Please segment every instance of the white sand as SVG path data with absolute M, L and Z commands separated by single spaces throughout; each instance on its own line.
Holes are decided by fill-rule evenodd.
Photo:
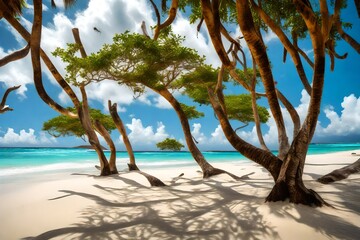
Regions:
M 213 164 L 239 176 L 254 172 L 249 180 L 235 181 L 226 175 L 222 175 L 203 180 L 195 167 L 176 169 L 147 170 L 145 171 L 158 177 L 170 186 L 160 188 L 150 187 L 146 179 L 138 173 L 122 173 L 118 176 L 102 178 L 91 175 L 71 175 L 64 173 L 22 179 L 20 175 L 17 181 L 10 183 L 0 183 L 0 240 L 21 239 L 85 239 L 303 239 L 360 239 L 360 174 L 354 174 L 347 179 L 326 186 L 315 181 L 318 177 L 355 161 L 360 156 L 350 155 L 352 151 L 329 154 L 309 156 L 305 170 L 304 177 L 306 186 L 315 190 L 329 203 L 335 207 L 313 208 L 286 202 L 264 203 L 265 198 L 273 185 L 273 181 L 265 170 L 253 163 Z M 182 178 L 174 182 L 174 178 L 181 173 L 185 173 Z

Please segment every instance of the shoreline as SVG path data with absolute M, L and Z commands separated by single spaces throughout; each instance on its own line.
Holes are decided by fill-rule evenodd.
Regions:
M 316 179 L 321 176 L 357 160 L 360 156 L 350 155 L 355 150 L 317 155 L 308 155 L 304 171 L 304 182 L 307 187 L 315 190 L 328 202 L 335 207 L 313 208 L 286 202 L 264 203 L 265 198 L 274 184 L 270 176 L 263 168 L 252 162 L 213 163 L 214 167 L 219 167 L 239 176 L 250 174 L 248 180 L 236 181 L 224 174 L 207 179 L 203 179 L 195 166 L 155 169 L 144 169 L 144 171 L 159 178 L 169 186 L 161 188 L 151 187 L 145 178 L 137 173 L 123 173 L 109 177 L 98 177 L 95 167 L 92 171 L 51 173 L 38 176 L 27 177 L 18 176 L 17 181 L 0 184 L 0 197 L 2 201 L 0 208 L 0 239 L 16 239 L 36 237 L 32 239 L 49 239 L 53 238 L 66 239 L 151 239 L 307 239 L 357 239 L 360 233 L 360 207 L 359 200 L 360 174 L 355 174 L 344 180 L 328 185 L 319 184 Z M 184 173 L 183 177 L 177 179 L 180 173 Z

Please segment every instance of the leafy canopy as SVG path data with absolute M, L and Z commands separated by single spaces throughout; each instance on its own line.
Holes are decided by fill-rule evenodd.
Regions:
M 176 140 L 177 139 L 166 138 L 165 140 L 156 144 L 157 148 L 161 149 L 159 150 L 164 150 L 179 151 L 185 146 Z
M 42 130 L 47 132 L 51 135 L 55 137 L 66 136 L 74 136 L 84 138 L 86 133 L 81 124 L 79 119 L 75 118 L 71 118 L 67 116 L 63 115 L 58 116 L 53 118 L 43 123 L 43 127 Z M 90 109 L 90 114 L 92 121 L 98 120 L 105 128 L 109 133 L 116 128 L 116 127 L 111 117 L 108 115 L 103 114 L 100 110 L 94 109 Z M 71 111 L 75 113 L 75 108 L 67 108 Z
M 208 65 L 204 65 L 196 70 L 183 76 L 180 81 L 185 90 L 183 93 L 190 97 L 197 103 L 206 105 L 210 105 L 210 102 L 208 94 L 208 88 L 214 89 L 216 85 L 218 74 L 219 69 L 215 69 Z M 229 119 L 237 120 L 246 123 L 254 121 L 251 98 L 251 95 L 247 94 L 241 94 L 239 95 L 225 95 L 224 97 L 226 109 Z M 261 106 L 257 105 L 260 121 L 264 123 L 269 119 L 269 114 L 266 108 Z M 239 72 L 243 79 L 250 81 L 252 77 L 252 70 L 246 73 L 242 72 Z M 229 80 L 228 76 L 225 74 L 224 78 L 225 81 Z
M 68 64 L 66 69 L 68 73 L 66 77 L 67 81 L 73 84 L 86 83 L 93 81 L 101 81 L 105 79 L 115 80 L 120 84 L 124 84 L 132 88 L 136 92 L 143 92 L 145 86 L 154 89 L 159 89 L 163 88 L 174 89 L 177 85 L 173 84 L 181 75 L 190 71 L 201 65 L 204 59 L 193 49 L 182 46 L 184 38 L 174 34 L 170 30 L 160 35 L 157 40 L 153 40 L 144 35 L 127 32 L 115 35 L 113 39 L 113 43 L 104 45 L 97 53 L 93 53 L 85 58 L 77 57 L 78 46 L 74 44 L 69 44 L 67 49 L 58 48 L 53 54 L 62 58 L 62 60 Z

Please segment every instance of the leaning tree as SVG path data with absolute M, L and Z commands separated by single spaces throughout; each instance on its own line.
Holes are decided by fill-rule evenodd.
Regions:
M 226 27 L 233 25 L 240 28 L 240 32 L 250 52 L 254 68 L 259 72 L 265 92 L 252 94 L 253 96 L 260 95 L 266 97 L 271 112 L 274 118 L 278 131 L 279 155 L 277 156 L 266 150 L 255 147 L 242 139 L 236 134 L 231 125 L 222 103 L 222 93 L 217 89 L 208 89 L 211 103 L 219 120 L 225 135 L 234 148 L 250 159 L 265 167 L 273 176 L 275 184 L 266 201 L 276 201 L 288 199 L 292 202 L 318 206 L 325 204 L 324 200 L 314 191 L 305 187 L 302 177 L 307 151 L 315 131 L 319 113 L 325 77 L 325 54 L 330 55 L 331 69 L 334 69 L 335 58 L 343 59 L 347 54 L 339 55 L 335 49 L 337 39 L 345 39 L 357 52 L 360 44 L 343 30 L 348 25 L 340 19 L 340 10 L 346 6 L 346 1 L 336 0 L 333 5 L 333 14 L 329 9 L 329 3 L 325 0 L 321 0 L 317 3 L 299 0 L 271 1 L 240 0 L 234 1 L 205 0 L 197 1 L 189 0 L 181 2 L 181 8 L 186 10 L 188 5 L 192 10 L 191 20 L 200 19 L 199 28 L 204 22 L 213 45 L 222 63 L 222 67 L 226 69 L 235 80 L 251 93 L 255 91 L 236 72 L 237 67 L 246 69 L 244 54 L 239 54 L 243 50 L 238 40 L 232 37 Z M 310 101 L 307 114 L 304 121 L 300 124 L 297 113 L 277 87 L 266 45 L 262 37 L 264 33 L 268 29 L 272 30 L 284 47 L 284 62 L 288 54 L 291 58 L 299 79 L 310 96 Z M 280 102 L 286 107 L 292 117 L 294 124 L 294 136 L 290 142 L 287 134 L 283 114 L 281 110 Z M 303 39 L 311 41 L 314 57 L 310 58 L 299 46 L 299 42 Z M 230 42 L 230 50 L 225 49 L 225 41 Z M 303 61 L 310 67 L 311 71 L 306 72 Z M 219 73 L 218 82 L 223 78 Z
M 28 43 L 30 48 L 34 79 L 34 84 L 38 94 L 45 103 L 58 112 L 64 115 L 74 118 L 79 118 L 88 138 L 90 143 L 94 148 L 98 155 L 101 168 L 101 175 L 109 175 L 117 170 L 111 168 L 100 144 L 99 140 L 91 123 L 88 102 L 87 94 L 85 90 L 85 85 L 80 86 L 81 100 L 79 99 L 72 88 L 64 79 L 53 64 L 45 52 L 41 48 L 40 44 L 42 28 L 42 0 L 33 0 L 34 8 L 34 19 L 31 34 L 23 27 L 13 13 L 21 13 L 21 8 L 24 5 L 17 3 L 22 1 L 11 1 L 12 4 L 6 4 L 1 0 L 0 3 L 0 16 L 6 20 Z M 47 92 L 43 84 L 42 73 L 41 58 L 59 85 L 69 97 L 76 108 L 77 112 L 75 113 L 57 103 Z M 18 51 L 20 55 L 26 55 L 27 47 L 22 50 Z M 75 28 L 73 32 L 75 40 L 77 40 L 78 32 Z M 108 140 L 107 131 L 103 131 L 103 138 Z M 73 1 L 65 1 L 65 6 L 70 6 L 68 5 L 75 2 Z
M 172 92 L 181 88 L 178 82 L 183 74 L 194 70 L 203 64 L 203 59 L 194 50 L 181 45 L 183 39 L 175 35 L 168 29 L 164 29 L 156 40 L 150 38 L 146 35 L 126 32 L 121 34 L 117 34 L 113 39 L 114 43 L 105 45 L 97 53 L 93 53 L 84 59 L 76 56 L 75 52 L 79 49 L 79 45 L 73 44 L 69 44 L 67 49 L 63 49 L 59 48 L 54 52 L 55 56 L 60 56 L 63 61 L 67 63 L 67 81 L 76 84 L 79 78 L 83 79 L 87 82 L 98 82 L 106 79 L 116 81 L 120 84 L 128 86 L 136 93 L 141 94 L 147 88 L 152 90 L 160 95 L 169 102 L 177 114 L 184 134 L 186 143 L 191 154 L 200 167 L 205 178 L 222 173 L 226 173 L 238 180 L 236 176 L 223 170 L 215 168 L 207 161 L 197 146 L 191 134 L 189 119 L 191 116 L 188 106 L 180 103 L 174 96 Z

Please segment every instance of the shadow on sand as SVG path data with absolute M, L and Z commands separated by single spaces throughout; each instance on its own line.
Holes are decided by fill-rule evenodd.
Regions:
M 355 239 L 360 235 L 360 231 L 358 227 L 336 216 L 325 213 L 318 208 L 314 209 L 287 203 L 264 203 L 264 197 L 263 192 L 270 192 L 273 182 L 260 179 L 251 179 L 244 181 L 221 182 L 216 179 L 198 180 L 182 178 L 181 184 L 173 181 L 171 186 L 156 188 L 146 187 L 130 179 L 117 175 L 114 178 L 127 184 L 127 188 L 112 188 L 99 185 L 92 185 L 100 194 L 93 194 L 69 190 L 59 190 L 60 196 L 48 200 L 55 201 L 60 201 L 64 198 L 85 198 L 94 202 L 94 206 L 83 209 L 78 222 L 74 222 L 71 226 L 48 230 L 36 236 L 23 238 L 24 239 L 50 239 L 58 237 L 62 239 L 209 239 L 281 239 L 275 226 L 260 211 L 260 207 L 268 207 L 271 214 L 307 225 L 326 237 L 337 239 Z M 331 202 L 336 206 L 345 206 L 359 214 L 359 205 L 356 200 L 360 195 L 358 189 L 349 194 L 347 185 L 337 183 L 338 195 L 344 197 L 337 202 Z M 250 189 L 260 189 L 261 194 L 255 196 L 253 191 L 246 191 Z M 293 214 L 295 209 L 298 214 Z M 109 199 L 103 197 L 109 196 Z

